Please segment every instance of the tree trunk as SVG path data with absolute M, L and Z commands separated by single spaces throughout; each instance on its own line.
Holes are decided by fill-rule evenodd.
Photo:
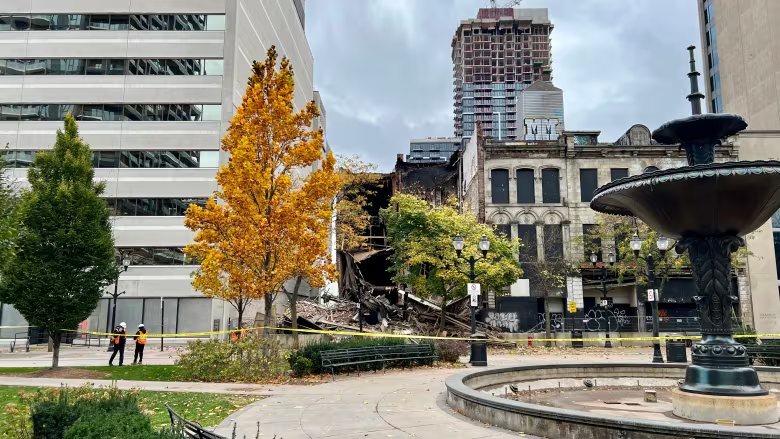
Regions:
M 237 328 L 239 331 L 244 328 L 243 327 L 243 315 L 245 311 L 246 306 L 246 302 L 242 299 L 237 300 L 237 307 L 236 307 L 238 315 L 238 319 Z
M 292 294 L 290 298 L 290 315 L 292 323 L 293 343 L 293 349 L 299 349 L 299 339 L 297 329 L 298 329 L 297 322 L 297 300 L 300 286 L 302 282 L 302 277 L 298 276 L 296 280 Z
M 264 335 L 269 336 L 270 334 L 271 321 L 271 317 L 273 306 L 273 295 L 269 293 L 264 296 L 265 305 L 264 326 L 264 332 L 263 330 Z
M 439 335 L 443 335 L 445 331 L 446 319 L 446 310 L 447 298 L 446 294 L 442 297 L 441 310 L 440 320 Z
M 59 368 L 59 358 L 61 339 L 61 333 L 56 333 L 51 336 L 53 347 L 52 368 Z
M 545 337 L 547 340 L 544 345 L 548 348 L 552 346 L 552 342 L 550 341 L 551 337 L 551 319 L 549 307 L 549 297 L 545 294 L 544 301 L 545 327 Z

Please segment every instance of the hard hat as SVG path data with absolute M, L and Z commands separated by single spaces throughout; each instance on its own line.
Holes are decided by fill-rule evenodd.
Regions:
M 144 324 L 142 323 L 137 326 L 140 328 L 144 327 Z
M 126 328 L 127 326 L 125 322 L 121 322 L 120 325 L 122 328 Z

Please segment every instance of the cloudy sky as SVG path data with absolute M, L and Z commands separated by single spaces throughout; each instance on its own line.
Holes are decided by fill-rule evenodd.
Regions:
M 486 5 L 488 0 L 307 0 L 306 31 L 315 59 L 315 86 L 322 94 L 328 117 L 328 141 L 335 152 L 341 154 L 359 154 L 385 171 L 391 170 L 397 153 L 408 153 L 410 138 L 453 135 L 453 108 L 451 40 L 460 20 L 475 17 L 479 7 Z M 687 45 L 700 45 L 696 7 L 698 0 L 524 0 L 521 7 L 547 7 L 555 28 L 552 34 L 553 83 L 564 90 L 566 129 L 602 130 L 601 141 L 614 141 L 633 124 L 642 123 L 653 129 L 669 119 L 688 115 Z

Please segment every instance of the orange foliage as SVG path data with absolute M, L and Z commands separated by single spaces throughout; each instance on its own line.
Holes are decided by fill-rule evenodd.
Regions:
M 273 299 L 285 282 L 296 276 L 305 276 L 315 287 L 334 275 L 334 269 L 327 261 L 328 240 L 333 200 L 340 186 L 334 169 L 335 160 L 331 153 L 323 154 L 323 131 L 310 128 L 319 111 L 312 101 L 296 114 L 292 103 L 294 90 L 293 71 L 289 59 L 283 58 L 277 71 L 277 52 L 272 46 L 264 63 L 255 63 L 244 98 L 222 142 L 222 150 L 230 154 L 231 159 L 217 174 L 219 189 L 203 208 L 191 204 L 186 214 L 185 226 L 196 232 L 195 243 L 186 247 L 184 252 L 201 260 L 201 266 L 194 274 L 193 285 L 207 296 L 223 298 L 234 304 L 237 299 L 266 298 L 266 311 L 271 309 Z M 316 163 L 320 163 L 317 170 L 307 174 Z M 266 312 L 266 325 L 271 316 Z

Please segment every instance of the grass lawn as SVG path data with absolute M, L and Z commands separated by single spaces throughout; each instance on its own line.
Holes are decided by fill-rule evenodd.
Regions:
M 49 371 L 49 368 L 35 367 L 0 368 L 0 375 L 28 375 L 32 377 L 73 378 L 81 378 L 80 374 L 84 374 L 83 378 L 114 380 L 155 381 L 182 381 L 186 380 L 178 366 L 170 365 L 139 365 L 135 366 L 112 367 L 108 366 L 86 366 L 62 368 L 58 371 Z M 87 371 L 99 372 L 96 374 L 91 374 Z M 106 375 L 101 377 L 101 373 Z
M 257 396 L 229 394 L 219 394 L 184 392 L 168 392 L 140 391 L 141 398 L 140 405 L 151 417 L 153 426 L 158 427 L 170 425 L 170 419 L 165 404 L 167 403 L 178 413 L 188 420 L 197 422 L 205 427 L 216 426 L 235 411 L 262 398 Z M 34 387 L 22 387 L 0 386 L 0 409 L 9 403 L 19 403 L 18 394 L 19 390 L 36 391 Z

